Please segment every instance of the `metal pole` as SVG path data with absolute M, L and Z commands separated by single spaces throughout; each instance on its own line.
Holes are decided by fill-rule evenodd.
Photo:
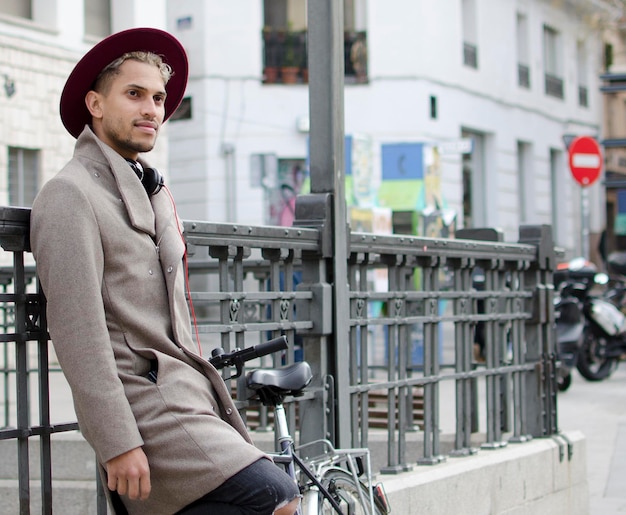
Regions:
M 308 2 L 309 93 L 311 193 L 335 193 L 341 202 L 335 201 L 335 208 L 342 209 L 337 215 L 345 214 L 346 209 L 344 198 L 339 196 L 344 193 L 344 110 L 343 91 L 344 87 L 343 16 L 343 2 L 339 0 L 317 0 Z
M 581 191 L 581 254 L 585 259 L 589 259 L 590 255 L 589 234 L 589 217 L 590 213 L 588 188 L 582 186 Z
M 343 0 L 317 0 L 308 2 L 309 109 L 310 125 L 310 173 L 312 194 L 331 194 L 331 211 L 325 221 L 332 229 L 332 242 L 333 308 L 334 315 L 333 322 L 334 349 L 330 349 L 334 360 L 333 373 L 336 387 L 335 409 L 340 413 L 349 413 L 349 376 L 348 372 L 349 314 L 348 278 L 347 267 L 348 236 L 344 176 L 344 55 Z M 336 445 L 349 446 L 350 428 L 346 426 L 336 428 Z
M 14 252 L 13 256 L 14 270 L 15 324 L 16 336 L 15 335 L 16 385 L 17 428 L 20 432 L 18 439 L 18 479 L 20 515 L 29 515 L 31 495 L 30 490 L 29 430 L 30 422 L 28 345 L 26 339 L 26 325 L 27 317 L 25 296 L 26 292 L 24 262 L 24 252 Z

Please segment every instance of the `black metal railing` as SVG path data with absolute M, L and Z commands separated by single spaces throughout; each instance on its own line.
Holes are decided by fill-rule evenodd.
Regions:
M 529 66 L 518 62 L 518 86 L 528 89 L 530 88 L 530 70 Z
M 476 45 L 468 42 L 463 42 L 463 64 L 466 66 L 477 69 L 478 67 L 478 50 Z
M 579 85 L 578 90 L 578 100 L 579 106 L 584 107 L 588 107 L 588 90 L 587 86 Z
M 518 243 L 505 243 L 491 230 L 460 231 L 457 240 L 362 233 L 349 233 L 348 271 L 349 294 L 346 306 L 333 306 L 331 293 L 334 286 L 328 267 L 327 239 L 323 228 L 247 226 L 193 221 L 183 223 L 190 259 L 190 285 L 202 347 L 208 356 L 213 347 L 245 347 L 279 334 L 286 334 L 291 344 L 286 355 L 273 361 L 277 364 L 307 359 L 316 374 L 308 394 L 298 400 L 298 419 L 314 420 L 299 427 L 302 443 L 321 433 L 332 440 L 340 423 L 349 425 L 351 443 L 357 447 L 369 446 L 373 429 L 369 426 L 373 398 L 385 401 L 387 453 L 379 469 L 395 474 L 412 468 L 411 463 L 436 464 L 448 455 L 465 456 L 472 454 L 476 444 L 489 449 L 556 433 L 555 356 L 552 303 L 552 273 L 556 264 L 550 226 L 521 226 Z M 51 413 L 58 407 L 49 403 L 50 383 L 49 354 L 44 297 L 27 277 L 29 211 L 5 207 L 0 210 L 0 244 L 13 263 L 4 272 L 9 281 L 1 304 L 12 317 L 1 338 L 14 355 L 16 388 L 5 392 L 4 404 L 11 407 L 11 425 L 0 429 L 0 441 L 16 441 L 17 449 L 13 478 L 20 485 L 6 502 L 8 512 L 30 514 L 34 476 L 40 478 L 42 513 L 52 513 L 52 460 L 50 435 L 76 430 L 76 422 L 53 423 Z M 349 341 L 335 341 L 332 326 L 335 310 L 349 311 Z M 33 474 L 29 467 L 34 438 L 40 443 L 40 475 Z M 231 384 L 243 416 L 253 405 L 241 394 L 243 385 Z M 453 445 L 444 445 L 441 438 L 443 419 L 452 419 Z M 336 397 L 348 395 L 350 413 L 336 413 Z M 89 512 L 105 515 L 107 509 L 100 495 L 98 507 Z M 40 407 L 35 421 L 30 414 L 35 394 Z M 409 445 L 410 436 L 419 426 L 421 442 Z M 255 427 L 269 424 L 262 411 Z M 334 351 L 344 345 L 350 347 L 346 355 Z M 474 354 L 475 345 L 480 343 L 482 360 Z M 289 416 L 295 421 L 295 405 L 290 406 Z M 417 397 L 421 400 L 423 412 L 415 409 Z M 476 283 L 477 271 L 483 279 L 480 288 Z M 29 377 L 37 376 L 35 391 Z M 484 336 L 477 342 L 477 327 Z
M 546 95 L 552 96 L 560 99 L 564 99 L 564 88 L 563 79 L 559 77 L 546 73 L 545 76 L 545 91 Z

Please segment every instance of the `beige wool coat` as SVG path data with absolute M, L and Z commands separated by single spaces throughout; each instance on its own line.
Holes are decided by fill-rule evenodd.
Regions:
M 150 197 L 124 158 L 100 141 L 87 126 L 77 141 L 73 159 L 43 187 L 32 207 L 31 244 L 47 305 L 49 331 L 61 366 L 70 384 L 81 432 L 95 450 L 99 464 L 141 445 L 150 464 L 152 491 L 147 501 L 123 500 L 130 514 L 170 515 L 213 489 L 264 454 L 253 445 L 220 374 L 196 352 L 185 295 L 184 244 L 173 204 L 166 190 Z M 152 360 L 158 361 L 158 379 L 156 385 L 146 378 Z

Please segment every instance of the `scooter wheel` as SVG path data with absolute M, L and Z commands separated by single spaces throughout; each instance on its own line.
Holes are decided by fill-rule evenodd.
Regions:
M 571 372 L 566 375 L 564 376 L 557 376 L 557 387 L 559 392 L 563 392 L 567 390 L 571 386 L 572 380 Z
M 576 367 L 580 374 L 589 381 L 600 381 L 609 377 L 617 367 L 618 363 L 617 359 L 607 356 L 608 341 L 603 337 L 595 335 L 588 329 L 585 332 L 582 345 L 579 352 Z

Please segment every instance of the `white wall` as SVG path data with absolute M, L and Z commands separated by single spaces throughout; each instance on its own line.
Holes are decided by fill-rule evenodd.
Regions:
M 561 149 L 564 153 L 558 217 L 562 217 L 559 243 L 578 253 L 580 244 L 580 190 L 568 173 L 563 134 L 598 134 L 601 115 L 597 76 L 601 46 L 594 33 L 567 12 L 542 1 L 502 2 L 498 0 L 478 0 L 478 70 L 463 66 L 460 0 L 370 0 L 366 5 L 370 84 L 345 86 L 345 133 L 364 133 L 374 138 L 374 166 L 380 168 L 380 144 L 390 142 L 435 142 L 459 139 L 463 128 L 483 133 L 487 136 L 487 224 L 504 229 L 507 240 L 516 240 L 520 222 L 517 186 L 517 140 L 532 144 L 532 188 L 534 210 L 528 215 L 532 223 L 551 223 L 552 215 L 550 188 L 550 149 Z M 252 153 L 275 153 L 280 157 L 306 157 L 307 149 L 306 135 L 296 132 L 296 118 L 308 114 L 308 92 L 306 86 L 261 85 L 262 51 L 260 31 L 263 23 L 262 2 L 228 3 L 216 1 L 186 0 L 169 3 L 169 27 L 189 50 L 193 73 L 188 91 L 193 95 L 194 120 L 171 123 L 171 160 L 173 188 L 182 217 L 260 224 L 263 214 L 263 190 L 249 186 L 249 158 Z M 555 99 L 544 94 L 542 37 L 544 22 L 562 33 L 565 100 Z M 528 17 L 530 49 L 531 87 L 528 91 L 517 87 L 516 18 L 517 8 Z M 460 156 L 444 156 L 442 185 L 446 201 L 460 213 L 462 197 Z M 578 107 L 575 44 L 583 36 L 587 42 L 589 58 L 589 109 Z M 592 231 L 600 231 L 604 223 L 601 186 L 592 186 Z M 191 30 L 176 30 L 176 19 L 192 14 L 194 22 Z M 439 115 L 437 121 L 429 118 L 429 95 L 437 96 Z M 225 143 L 235 148 L 234 166 L 219 152 Z M 235 181 L 236 199 L 229 198 L 229 181 Z M 228 219 L 235 203 L 235 219 Z

